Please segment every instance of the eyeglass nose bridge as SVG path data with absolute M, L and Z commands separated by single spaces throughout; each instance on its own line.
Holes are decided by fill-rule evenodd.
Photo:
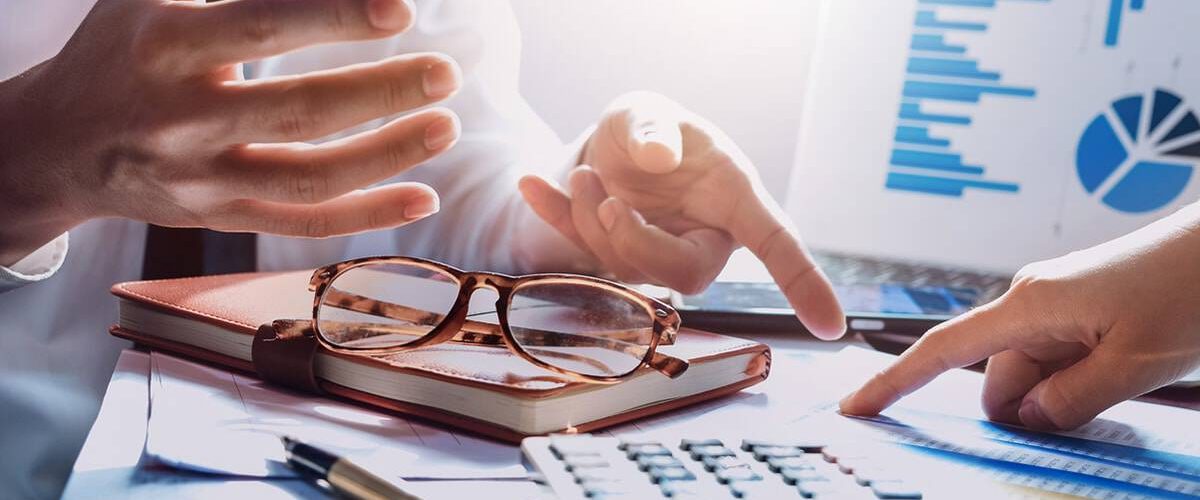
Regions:
M 516 278 L 502 274 L 486 272 L 463 273 L 459 278 L 460 282 L 459 294 L 442 324 L 438 327 L 440 331 L 419 344 L 436 343 L 452 339 L 464 326 L 468 319 L 470 303 L 475 293 L 482 289 L 491 290 L 497 294 L 497 299 L 494 305 L 500 325 L 506 320 L 506 314 L 505 305 Z

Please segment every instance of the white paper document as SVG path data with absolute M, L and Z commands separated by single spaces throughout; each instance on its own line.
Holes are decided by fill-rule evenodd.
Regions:
M 381 470 L 394 471 L 403 479 L 453 479 L 524 478 L 527 474 L 516 447 L 432 426 L 393 414 L 387 414 L 328 399 L 287 391 L 254 379 L 155 352 L 151 356 L 150 389 L 151 406 L 145 451 L 148 456 L 172 467 L 204 472 L 253 477 L 290 477 L 296 474 L 286 466 L 280 435 L 292 436 Z

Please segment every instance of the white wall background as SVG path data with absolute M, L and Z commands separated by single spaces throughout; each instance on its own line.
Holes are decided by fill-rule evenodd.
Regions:
M 806 74 L 815 36 L 818 0 L 755 0 L 741 1 L 699 0 L 513 0 L 513 5 L 524 36 L 521 90 L 529 102 L 566 142 L 572 139 L 595 120 L 611 99 L 628 90 L 643 89 L 658 91 L 678 101 L 722 127 L 755 162 L 772 194 L 783 202 L 794 152 Z

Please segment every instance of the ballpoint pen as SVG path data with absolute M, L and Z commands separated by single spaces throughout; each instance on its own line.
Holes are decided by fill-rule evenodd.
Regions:
M 400 488 L 395 482 L 386 480 L 353 463 L 346 459 L 308 444 L 303 443 L 287 436 L 281 436 L 287 456 L 287 464 L 305 475 L 326 480 L 338 492 L 350 498 L 369 500 L 381 499 L 420 500 L 420 498 Z

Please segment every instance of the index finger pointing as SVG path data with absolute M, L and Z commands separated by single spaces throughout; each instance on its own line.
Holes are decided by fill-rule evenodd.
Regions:
M 815 264 L 778 205 L 767 194 L 759 196 L 747 196 L 735 207 L 731 225 L 727 229 L 738 242 L 748 247 L 765 266 L 803 324 L 817 337 L 829 340 L 839 338 L 845 331 L 845 317 L 828 279 Z
M 895 363 L 870 379 L 864 386 L 841 402 L 840 408 L 843 413 L 854 415 L 875 415 L 901 398 L 925 385 L 944 372 L 976 363 L 1013 345 L 1011 334 L 1015 331 L 1012 323 L 1003 310 L 1003 301 L 997 301 L 976 309 L 936 327 L 905 351 Z
M 382 38 L 401 32 L 411 25 L 415 15 L 411 0 L 229 0 L 221 2 L 202 4 L 175 2 L 164 5 L 164 14 L 149 26 L 147 43 L 155 46 L 149 48 L 163 60 L 177 65 L 183 63 L 185 72 L 204 72 L 223 65 L 260 59 L 289 52 L 303 47 L 322 43 Z

